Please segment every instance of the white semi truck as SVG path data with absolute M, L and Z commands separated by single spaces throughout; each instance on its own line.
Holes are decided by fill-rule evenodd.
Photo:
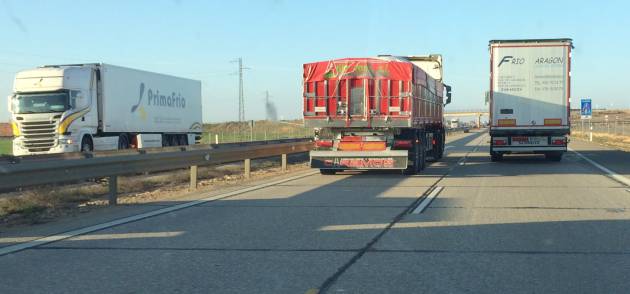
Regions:
M 517 153 L 542 153 L 550 160 L 560 161 L 567 149 L 568 137 L 570 133 L 570 107 L 571 51 L 573 47 L 571 39 L 532 39 L 528 40 L 492 40 L 489 44 L 491 69 L 490 80 L 490 130 L 491 140 L 490 153 L 492 161 L 502 160 L 504 154 Z
M 155 147 L 194 144 L 199 138 L 202 131 L 201 92 L 201 85 L 199 81 L 100 63 L 88 64 L 56 65 L 45 66 L 19 72 L 15 78 L 13 91 L 8 100 L 14 137 L 13 144 L 13 154 L 17 156 L 84 151 Z

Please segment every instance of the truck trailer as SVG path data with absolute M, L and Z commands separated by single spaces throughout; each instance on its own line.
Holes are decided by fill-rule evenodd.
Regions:
M 559 161 L 567 150 L 568 136 L 570 132 L 570 92 L 572 39 L 559 39 L 497 40 L 489 41 L 490 61 L 490 89 L 489 93 L 490 107 L 490 134 L 491 138 L 490 153 L 492 161 L 501 161 L 504 154 L 517 153 L 533 153 L 544 154 L 548 160 Z
M 100 63 L 87 64 L 49 65 L 18 72 L 15 78 L 13 92 L 8 99 L 14 136 L 13 145 L 13 154 L 17 156 L 69 152 L 170 146 L 194 144 L 200 137 L 202 131 L 201 94 L 201 85 L 199 81 Z
M 305 126 L 315 128 L 315 149 L 310 152 L 310 167 L 320 169 L 321 174 L 333 174 L 337 171 L 383 169 L 402 170 L 408 173 L 417 173 L 424 169 L 427 159 L 437 160 L 441 158 L 444 151 L 445 131 L 443 123 L 444 92 L 446 88 L 446 104 L 450 102 L 451 97 L 450 88 L 442 83 L 442 59 L 440 55 L 420 56 L 397 56 L 382 55 L 372 58 L 347 58 L 303 64 L 303 113 Z

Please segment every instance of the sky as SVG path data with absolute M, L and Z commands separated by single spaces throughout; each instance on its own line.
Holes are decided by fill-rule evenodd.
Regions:
M 17 71 L 47 64 L 102 62 L 201 80 L 204 123 L 238 120 L 238 87 L 237 64 L 229 62 L 241 56 L 248 69 L 244 72 L 245 119 L 265 119 L 264 103 L 265 91 L 269 91 L 281 119 L 301 118 L 302 102 L 302 63 L 346 57 L 368 57 L 380 54 L 403 55 L 443 54 L 444 62 L 444 81 L 453 87 L 453 103 L 446 107 L 453 110 L 485 109 L 484 96 L 489 84 L 489 64 L 488 41 L 492 39 L 550 38 L 573 38 L 575 47 L 572 58 L 572 102 L 575 107 L 581 98 L 591 98 L 595 107 L 630 108 L 630 98 L 624 86 L 628 81 L 630 37 L 630 19 L 626 14 L 630 7 L 627 1 L 323 1 L 194 1 L 180 0 L 122 1 L 70 1 L 0 0 L 0 97 L 6 97 L 12 93 L 13 77 Z M 6 101 L 0 104 L 0 122 L 9 120 Z

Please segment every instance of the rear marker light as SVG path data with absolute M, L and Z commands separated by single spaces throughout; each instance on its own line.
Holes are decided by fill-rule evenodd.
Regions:
M 565 138 L 553 138 L 552 136 L 551 140 L 551 144 L 554 145 L 565 145 L 566 143 Z
M 410 140 L 395 140 L 393 143 L 393 147 L 396 148 L 411 148 L 412 146 L 412 141 Z
M 333 147 L 333 141 L 331 140 L 317 140 L 316 142 L 316 146 L 319 147 Z

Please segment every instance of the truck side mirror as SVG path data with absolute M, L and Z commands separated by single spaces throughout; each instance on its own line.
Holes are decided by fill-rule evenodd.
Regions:
M 446 101 L 444 105 L 447 105 L 451 103 L 452 96 L 451 91 L 451 86 L 445 85 L 446 91 Z

